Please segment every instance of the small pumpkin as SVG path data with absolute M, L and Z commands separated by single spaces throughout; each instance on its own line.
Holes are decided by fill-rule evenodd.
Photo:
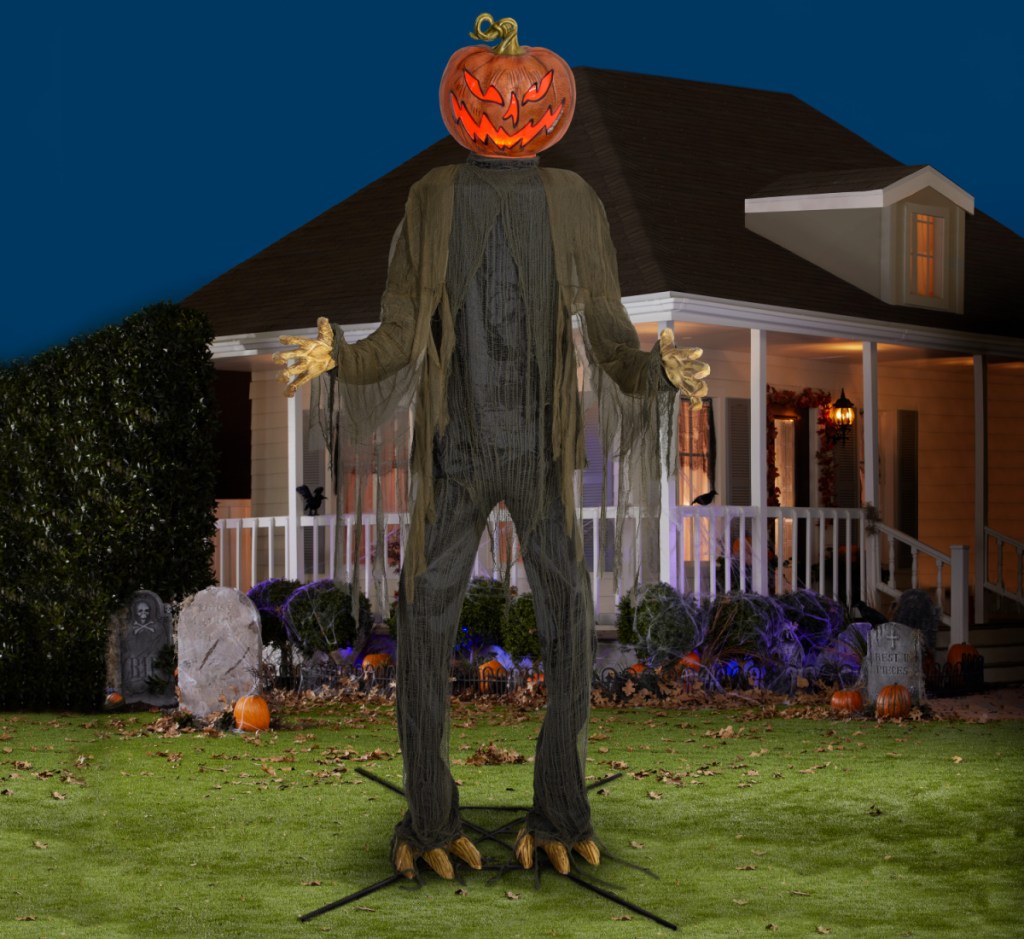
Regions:
M 948 666 L 959 666 L 964 658 L 975 657 L 979 655 L 977 648 L 969 643 L 958 643 L 950 646 L 947 652 L 946 661 Z
M 878 694 L 875 703 L 875 716 L 881 718 L 901 718 L 910 713 L 912 703 L 909 687 L 896 683 L 882 687 Z
M 125 701 L 122 695 L 115 691 L 107 695 L 104 702 L 104 708 L 107 710 L 117 710 L 125 705 Z
M 258 695 L 247 695 L 239 698 L 234 705 L 233 714 L 236 727 L 240 730 L 249 732 L 264 731 L 268 730 L 270 725 L 270 712 L 269 707 L 265 699 Z
M 508 672 L 498 660 L 494 659 L 479 665 L 479 691 L 484 694 L 497 694 L 503 691 Z
M 363 657 L 362 662 L 362 668 L 364 673 L 371 670 L 378 675 L 387 670 L 392 664 L 392 659 L 390 655 L 386 653 L 370 653 Z
M 679 659 L 677 665 L 680 672 L 684 670 L 699 671 L 701 667 L 701 660 L 699 654 L 695 650 L 687 653 Z
M 440 107 L 445 126 L 455 140 L 470 151 L 484 156 L 507 158 L 531 157 L 560 140 L 568 128 L 575 108 L 576 92 L 572 70 L 562 58 L 548 49 L 518 45 L 518 24 L 511 17 L 495 21 L 489 13 L 478 15 L 471 38 L 487 42 L 498 40 L 498 46 L 479 45 L 463 47 L 452 55 L 442 75 L 439 92 Z
M 854 689 L 838 689 L 831 696 L 830 703 L 832 710 L 842 713 L 855 713 L 860 711 L 863 707 L 863 697 L 861 691 Z

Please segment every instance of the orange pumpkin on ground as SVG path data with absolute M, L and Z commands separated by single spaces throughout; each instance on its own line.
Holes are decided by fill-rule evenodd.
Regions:
M 484 694 L 498 694 L 504 689 L 508 672 L 498 660 L 494 659 L 479 665 L 479 691 Z
M 836 691 L 832 694 L 830 702 L 831 708 L 835 711 L 843 713 L 855 713 L 860 711 L 863 707 L 863 698 L 861 692 L 855 689 L 841 689 Z
M 236 726 L 239 730 L 250 732 L 265 731 L 269 729 L 270 723 L 270 714 L 269 707 L 265 699 L 258 695 L 250 695 L 239 698 L 234 705 L 233 713 Z
M 454 139 L 470 151 L 487 157 L 514 158 L 531 157 L 556 143 L 567 130 L 575 108 L 576 92 L 573 71 L 562 58 L 548 49 L 518 45 L 516 20 L 507 18 L 496 21 L 487 13 L 478 16 L 471 38 L 486 41 L 500 41 L 496 47 L 481 45 L 463 47 L 452 55 L 442 76 L 439 91 L 439 101 L 444 124 Z
M 686 669 L 693 671 L 699 671 L 701 667 L 701 662 L 699 654 L 695 651 L 690 651 L 679 659 L 677 665 L 680 672 Z
M 904 685 L 896 683 L 885 686 L 878 693 L 875 704 L 875 716 L 879 718 L 901 718 L 910 713 L 912 701 L 909 688 Z
M 392 663 L 392 659 L 390 655 L 386 653 L 371 653 L 363 657 L 362 662 L 362 668 L 364 672 L 372 670 L 377 674 L 383 673 Z
M 117 692 L 112 692 L 105 697 L 104 708 L 108 710 L 116 710 L 124 706 L 125 701 L 122 695 Z

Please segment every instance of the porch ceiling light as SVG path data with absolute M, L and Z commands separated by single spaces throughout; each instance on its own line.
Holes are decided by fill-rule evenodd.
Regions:
M 854 404 L 845 395 L 845 389 L 843 388 L 840 395 L 832 405 L 832 419 L 836 426 L 838 440 L 846 441 L 855 418 L 855 411 Z

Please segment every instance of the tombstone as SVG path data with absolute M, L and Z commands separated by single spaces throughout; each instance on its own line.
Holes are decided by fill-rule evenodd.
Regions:
M 894 622 L 886 622 L 871 628 L 867 637 L 867 651 L 863 665 L 866 682 L 866 705 L 873 706 L 878 694 L 884 686 L 901 683 L 909 689 L 913 705 L 919 705 L 924 699 L 924 689 L 925 685 L 922 662 L 923 640 L 919 630 Z
M 111 669 L 114 686 L 120 691 L 126 704 L 140 703 L 160 707 L 171 707 L 177 704 L 174 688 L 173 664 L 168 663 L 162 670 L 158 665 L 157 658 L 169 648 L 173 651 L 173 637 L 170 613 L 158 595 L 151 591 L 141 590 L 134 593 L 127 607 L 114 614 L 111 623 Z
M 257 608 L 245 594 L 232 588 L 209 587 L 187 599 L 182 606 L 178 620 L 178 684 L 181 708 L 200 718 L 219 714 L 231 706 L 237 698 L 257 691 L 262 649 L 260 618 Z

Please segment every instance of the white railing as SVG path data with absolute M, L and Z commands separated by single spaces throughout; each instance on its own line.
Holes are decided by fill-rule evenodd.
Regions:
M 669 577 L 662 577 L 682 591 L 700 597 L 753 589 L 757 559 L 754 549 L 759 518 L 763 515 L 767 534 L 765 565 L 769 592 L 779 594 L 806 588 L 848 604 L 864 595 L 865 576 L 858 559 L 864 536 L 864 512 L 859 509 L 788 507 L 693 506 L 675 508 L 671 517 Z
M 984 530 L 985 540 L 984 551 L 982 555 L 984 567 L 984 588 L 998 595 L 1015 601 L 1024 607 L 1024 543 L 986 526 Z
M 628 546 L 641 542 L 648 546 L 631 562 L 639 569 L 641 582 L 666 581 L 681 591 L 701 597 L 753 589 L 757 521 L 763 514 L 768 541 L 765 556 L 767 590 L 776 594 L 806 588 L 848 604 L 866 595 L 867 573 L 859 562 L 860 547 L 864 542 L 864 515 L 860 509 L 694 506 L 672 508 L 666 518 L 630 516 L 624 540 Z M 358 558 L 361 589 L 372 599 L 376 547 L 376 515 L 366 513 L 357 550 L 355 516 L 302 516 L 298 571 L 290 575 L 304 583 L 330 575 L 351 583 Z M 264 579 L 288 577 L 289 537 L 287 516 L 218 520 L 214 572 L 219 584 L 245 590 Z M 491 514 L 474 562 L 472 576 L 494 576 L 507 566 L 512 587 L 529 589 L 509 513 L 499 507 Z M 580 511 L 587 566 L 591 572 L 610 570 L 614 510 L 608 510 L 602 538 L 600 508 L 585 508 Z M 392 597 L 405 554 L 408 515 L 394 513 L 385 515 L 385 590 Z M 592 577 L 593 601 L 598 619 L 614 616 L 619 595 L 608 573 Z M 636 526 L 645 525 L 645 538 L 636 539 Z M 661 551 L 660 538 L 667 533 L 668 544 Z
M 951 630 L 951 643 L 967 641 L 969 589 L 968 550 L 965 546 L 953 546 L 948 555 L 928 546 L 914 538 L 876 521 L 872 526 L 878 538 L 879 567 L 873 587 L 876 594 L 896 600 L 905 589 L 922 589 L 925 584 L 934 590 L 935 602 L 941 613 L 942 620 Z M 898 557 L 901 545 L 909 556 L 909 566 Z

